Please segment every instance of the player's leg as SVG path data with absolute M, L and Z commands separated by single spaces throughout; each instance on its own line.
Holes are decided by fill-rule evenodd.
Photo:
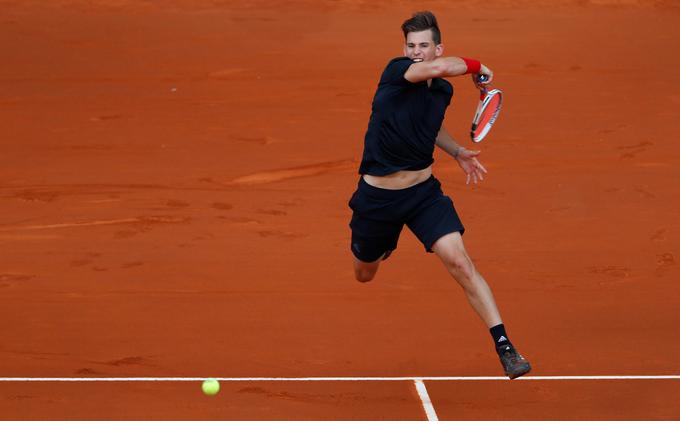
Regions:
M 502 366 L 507 376 L 513 379 L 528 373 L 532 368 L 527 360 L 517 351 L 509 340 L 503 324 L 491 290 L 485 280 L 477 270 L 466 252 L 460 233 L 454 232 L 443 236 L 433 244 L 432 249 L 442 261 L 450 273 L 463 289 L 470 304 L 490 330 Z
M 423 243 L 427 251 L 436 253 L 442 261 L 451 275 L 463 289 L 470 304 L 489 329 L 495 345 L 496 350 L 506 374 L 512 379 L 520 376 L 529 372 L 531 368 L 528 362 L 521 356 L 510 342 L 490 288 L 486 281 L 476 269 L 465 249 L 462 238 L 464 228 L 449 197 L 443 195 L 439 184 L 435 179 L 430 190 L 422 193 L 428 197 L 422 200 L 420 209 L 408 222 L 409 227 Z
M 476 269 L 465 249 L 460 232 L 454 232 L 445 235 L 438 239 L 432 246 L 432 250 L 441 260 L 451 275 L 463 289 L 468 301 L 475 311 L 487 326 L 489 328 L 503 323 L 500 315 L 491 290 L 483 277 Z
M 527 360 L 517 351 L 509 340 L 503 324 L 491 290 L 485 280 L 477 270 L 466 252 L 460 233 L 454 232 L 443 236 L 433 244 L 432 249 L 442 261 L 450 273 L 463 289 L 470 304 L 487 326 L 493 338 L 500 361 L 506 375 L 512 379 L 522 376 L 530 371 L 531 367 Z

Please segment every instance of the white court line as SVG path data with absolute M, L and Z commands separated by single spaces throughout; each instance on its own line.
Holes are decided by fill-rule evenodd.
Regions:
M 507 377 L 489 376 L 476 376 L 438 377 L 249 377 L 212 377 L 219 381 L 226 382 L 300 382 L 343 381 L 413 381 L 419 396 L 428 421 L 438 421 L 438 417 L 423 381 L 509 381 Z M 67 377 L 63 378 L 55 377 L 0 377 L 0 382 L 197 382 L 204 381 L 206 377 L 83 377 Z M 680 375 L 583 375 L 581 376 L 527 376 L 514 380 L 527 381 L 556 380 L 680 380 Z
M 212 378 L 224 382 L 308 382 L 331 381 L 441 381 L 510 381 L 507 377 L 495 376 L 457 376 L 419 377 L 210 377 L 206 377 L 0 377 L 0 382 L 189 382 L 202 381 L 208 378 Z M 577 375 L 575 376 L 527 376 L 518 378 L 512 381 L 578 380 L 680 380 L 680 375 Z
M 422 380 L 416 380 L 414 381 L 417 392 L 420 398 L 427 417 L 428 421 L 438 421 L 438 417 L 436 413 L 426 388 Z
M 249 377 L 212 377 L 219 381 L 226 382 L 306 382 L 341 381 L 413 381 L 426 414 L 428 421 L 439 421 L 434 408 L 423 381 L 509 381 L 507 377 L 487 376 L 473 376 L 443 377 L 438 377 Z M 207 377 L 85 377 L 68 377 L 64 378 L 52 377 L 0 377 L 0 382 L 198 382 L 203 381 Z M 589 376 L 531 376 L 521 377 L 514 381 L 567 380 L 680 380 L 680 375 L 591 375 Z

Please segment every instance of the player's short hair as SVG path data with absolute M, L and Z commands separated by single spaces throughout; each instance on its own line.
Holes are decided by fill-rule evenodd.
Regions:
M 414 13 L 411 18 L 407 19 L 401 26 L 405 38 L 407 37 L 408 33 L 424 31 L 430 29 L 432 33 L 433 40 L 436 46 L 437 45 L 441 44 L 441 35 L 435 15 L 429 11 L 420 11 Z

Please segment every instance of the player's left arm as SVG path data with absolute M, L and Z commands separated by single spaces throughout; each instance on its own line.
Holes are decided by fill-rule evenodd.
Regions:
M 447 131 L 443 126 L 441 128 L 437 135 L 435 144 L 456 160 L 467 176 L 466 185 L 472 180 L 475 184 L 479 181 L 483 180 L 483 174 L 488 172 L 476 157 L 482 152 L 469 150 L 458 144 Z

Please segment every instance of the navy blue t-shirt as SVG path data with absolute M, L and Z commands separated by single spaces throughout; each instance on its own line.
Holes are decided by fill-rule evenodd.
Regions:
M 372 105 L 372 111 L 364 141 L 364 151 L 359 173 L 379 176 L 383 176 L 402 170 L 418 170 L 426 168 L 434 162 L 433 155 L 436 137 L 441 127 L 446 109 L 450 103 L 453 93 L 453 86 L 444 79 L 434 78 L 429 88 L 427 81 L 412 83 L 404 78 L 404 74 L 414 61 L 406 57 L 399 57 L 390 61 L 382 74 Z

